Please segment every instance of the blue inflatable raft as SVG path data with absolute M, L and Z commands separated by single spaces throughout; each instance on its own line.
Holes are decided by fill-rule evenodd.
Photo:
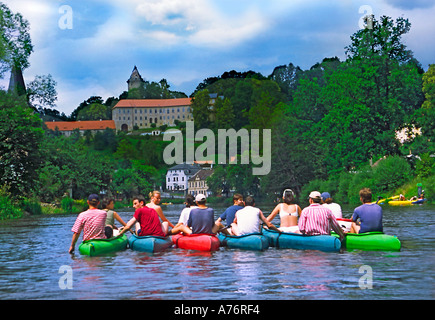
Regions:
M 260 233 L 256 233 L 239 236 L 234 236 L 226 235 L 222 233 L 218 235 L 221 245 L 233 249 L 251 250 L 262 251 L 268 249 L 269 245 L 269 241 L 267 237 Z
M 151 253 L 163 251 L 169 248 L 173 245 L 172 241 L 170 237 L 148 236 L 138 236 L 133 234 L 129 237 L 128 241 L 129 247 L 133 250 L 144 252 L 149 252 Z
M 340 240 L 336 237 L 329 235 L 319 235 L 309 236 L 296 233 L 290 233 L 280 232 L 268 229 L 263 229 L 263 233 L 269 240 L 269 246 L 284 249 L 316 250 L 327 252 L 336 252 L 340 251 L 341 245 Z

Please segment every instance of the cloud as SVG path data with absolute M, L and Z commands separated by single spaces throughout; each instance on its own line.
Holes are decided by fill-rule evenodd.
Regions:
M 202 46 L 211 48 L 232 47 L 252 38 L 267 29 L 268 24 L 264 16 L 259 11 L 252 7 L 246 8 L 242 14 L 236 18 L 214 6 L 210 1 L 200 0 L 148 0 L 138 5 L 136 11 L 139 16 L 144 18 L 151 25 L 142 29 L 142 34 L 148 37 L 154 38 L 162 41 L 162 45 L 167 44 L 171 45 L 183 42 L 198 47 Z M 158 32 L 152 30 L 156 27 L 161 27 Z

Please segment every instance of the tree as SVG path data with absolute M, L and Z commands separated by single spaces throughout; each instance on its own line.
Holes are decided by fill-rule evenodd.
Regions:
M 209 91 L 206 89 L 197 93 L 193 99 L 192 98 L 191 107 L 193 118 L 195 122 L 195 128 L 199 129 L 200 128 L 205 128 L 209 127 L 210 123 L 210 116 L 211 112 L 209 106 L 210 108 L 210 100 Z
M 292 97 L 293 93 L 296 89 L 299 80 L 303 73 L 302 69 L 298 66 L 294 66 L 292 62 L 288 66 L 284 65 L 279 66 L 275 68 L 269 78 L 274 81 L 279 85 L 281 89 L 287 96 Z
M 423 76 L 423 91 L 425 95 L 425 100 L 420 109 L 416 111 L 417 123 L 421 128 L 422 133 L 426 148 L 426 152 L 435 152 L 434 142 L 435 140 L 435 64 L 431 64 L 427 72 Z
M 352 42 L 346 49 L 348 57 L 344 63 L 337 64 L 334 60 L 325 60 L 318 66 L 311 69 L 307 75 L 315 71 L 315 77 L 308 76 L 301 79 L 295 93 L 293 102 L 299 117 L 310 124 L 305 135 L 311 137 L 311 141 L 317 141 L 317 146 L 312 146 L 313 150 L 320 147 L 319 154 L 323 164 L 316 167 L 324 167 L 323 172 L 332 173 L 358 167 L 372 158 L 400 153 L 399 144 L 395 137 L 395 132 L 409 122 L 414 112 L 422 103 L 420 68 L 410 52 L 401 42 L 401 36 L 409 31 L 410 25 L 407 19 L 400 18 L 394 23 L 390 17 L 381 17 L 380 22 L 373 18 L 373 29 L 358 30 L 351 38 Z
M 44 108 L 54 108 L 57 100 L 56 82 L 50 74 L 41 76 L 36 75 L 34 80 L 27 85 L 27 95 L 30 102 L 32 106 L 39 110 L 43 111 Z
M 23 70 L 29 66 L 28 59 L 33 49 L 29 32 L 30 27 L 28 21 L 19 13 L 14 14 L 5 4 L 0 3 L 0 63 L 3 67 L 10 68 L 14 67 Z
M 216 101 L 215 106 L 216 114 L 215 123 L 215 127 L 219 129 L 227 129 L 234 128 L 234 123 L 235 117 L 233 107 L 230 100 L 226 97 L 225 100 L 218 98 Z
M 89 105 L 88 105 L 79 111 L 77 115 L 77 120 L 105 120 L 112 119 L 107 117 L 107 111 L 108 107 L 107 106 L 100 103 L 93 103 Z
M 39 117 L 29 108 L 25 98 L 13 96 L 0 90 L 0 185 L 7 185 L 12 195 L 16 197 L 29 194 L 35 187 L 35 182 L 38 176 L 37 171 L 41 164 L 41 156 L 40 147 L 43 137 L 42 123 Z

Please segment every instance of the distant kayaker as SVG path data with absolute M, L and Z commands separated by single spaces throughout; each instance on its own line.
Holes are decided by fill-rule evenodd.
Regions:
M 105 232 L 106 237 L 109 238 L 113 237 L 118 235 L 118 229 L 115 224 L 115 219 L 121 224 L 125 227 L 126 223 L 123 220 L 118 214 L 118 213 L 113 210 L 114 208 L 114 200 L 111 198 L 107 199 L 104 199 L 102 203 L 102 209 L 106 211 L 107 213 Z
M 317 191 L 312 191 L 309 196 L 309 206 L 303 209 L 298 224 L 300 232 L 306 235 L 321 235 L 323 234 L 330 235 L 332 228 L 340 237 L 340 239 L 344 238 L 344 234 L 341 228 L 331 210 L 321 205 L 321 194 Z
M 326 207 L 331 210 L 335 217 L 341 219 L 342 217 L 342 210 L 340 205 L 336 203 L 334 203 L 332 198 L 330 194 L 327 192 L 323 192 L 321 195 L 322 201 L 322 205 Z
M 138 198 L 134 198 L 133 205 L 136 209 L 132 219 L 131 219 L 123 229 L 121 229 L 119 234 L 121 235 L 129 230 L 134 226 L 136 226 L 136 234 L 139 236 L 158 236 L 162 237 L 166 236 L 168 228 L 168 223 L 166 222 L 161 223 L 157 212 L 152 208 L 150 208 L 144 205 L 145 200 Z
M 233 234 L 237 236 L 254 233 L 260 233 L 260 225 L 262 220 L 266 224 L 268 228 L 279 232 L 278 228 L 277 228 L 265 218 L 261 210 L 255 207 L 255 199 L 251 196 L 245 197 L 245 207 L 242 209 L 237 211 L 235 217 L 234 221 L 231 228 Z
M 218 227 L 215 223 L 214 216 L 214 210 L 206 206 L 206 196 L 203 194 L 199 194 L 195 196 L 195 200 L 197 207 L 191 210 L 188 218 L 187 225 L 182 224 L 176 228 L 172 229 L 172 234 L 183 232 L 185 234 L 214 234 L 218 231 Z
M 350 233 L 362 233 L 374 231 L 378 231 L 383 232 L 383 226 L 382 219 L 383 215 L 381 206 L 375 203 L 371 203 L 372 201 L 372 194 L 370 188 L 364 188 L 359 191 L 360 200 L 363 204 L 355 209 L 351 219 L 353 220 Z M 360 224 L 356 223 L 359 219 Z
M 88 198 L 87 202 L 89 206 L 89 209 L 79 214 L 71 230 L 74 233 L 72 237 L 72 241 L 71 245 L 69 249 L 69 253 L 73 253 L 75 249 L 75 245 L 79 237 L 81 232 L 83 231 L 83 241 L 93 239 L 106 239 L 105 231 L 107 212 L 103 210 L 97 209 L 100 202 L 99 196 L 95 194 L 91 194 Z
M 282 196 L 283 202 L 278 204 L 267 218 L 268 222 L 272 222 L 276 215 L 279 213 L 280 219 L 280 226 L 278 229 L 283 232 L 299 233 L 298 222 L 298 218 L 301 212 L 301 208 L 296 204 L 294 203 L 295 199 L 294 192 L 290 189 L 285 189 Z
M 241 209 L 243 209 L 245 204 L 244 205 L 243 195 L 238 193 L 237 193 L 233 195 L 233 205 L 227 208 L 216 221 L 215 223 L 219 226 L 219 229 L 221 229 L 223 234 L 224 233 L 230 235 L 232 234 L 231 229 L 229 228 L 234 221 L 236 212 Z M 226 226 L 222 225 L 222 221 L 226 221 Z
M 162 222 L 167 222 L 170 227 L 173 228 L 174 226 L 165 216 L 162 209 L 159 205 L 161 200 L 161 195 L 159 191 L 155 190 L 155 191 L 149 193 L 150 201 L 150 202 L 146 204 L 146 206 L 155 210 L 158 214 Z

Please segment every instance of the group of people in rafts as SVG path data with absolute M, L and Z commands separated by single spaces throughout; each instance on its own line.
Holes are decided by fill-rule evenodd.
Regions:
M 280 232 L 298 233 L 308 235 L 330 234 L 333 229 L 342 239 L 346 232 L 359 233 L 374 231 L 383 231 L 382 222 L 382 208 L 377 204 L 372 202 L 372 194 L 369 188 L 363 188 L 359 193 L 362 204 L 355 209 L 351 219 L 352 223 L 350 230 L 343 230 L 337 220 L 342 218 L 342 213 L 340 205 L 333 202 L 329 192 L 321 193 L 317 191 L 311 192 L 308 198 L 309 206 L 302 210 L 295 202 L 294 192 L 290 189 L 284 190 L 282 197 L 283 202 L 278 204 L 266 218 L 262 211 L 255 206 L 255 199 L 250 196 L 244 197 L 240 194 L 233 194 L 233 205 L 227 208 L 215 222 L 214 215 L 214 210 L 207 206 L 205 194 L 199 194 L 195 197 L 187 195 L 185 204 L 186 206 L 181 212 L 178 223 L 174 225 L 166 218 L 160 206 L 161 196 L 159 191 L 153 191 L 150 195 L 150 200 L 147 204 L 143 198 L 137 197 L 133 199 L 134 215 L 126 224 L 119 215 L 113 211 L 113 200 L 109 199 L 102 202 L 102 210 L 98 209 L 100 202 L 97 194 L 90 195 L 88 199 L 89 209 L 78 216 L 72 229 L 73 237 L 69 253 L 73 252 L 80 233 L 83 231 L 83 240 L 102 238 L 110 238 L 124 233 L 134 228 L 137 236 L 159 236 L 163 237 L 179 233 L 188 234 L 214 234 L 221 232 L 229 235 L 240 236 L 261 231 L 261 223 L 263 222 L 267 228 Z M 280 220 L 280 227 L 276 227 L 271 221 L 279 214 Z M 119 229 L 114 225 L 115 219 L 124 226 Z

